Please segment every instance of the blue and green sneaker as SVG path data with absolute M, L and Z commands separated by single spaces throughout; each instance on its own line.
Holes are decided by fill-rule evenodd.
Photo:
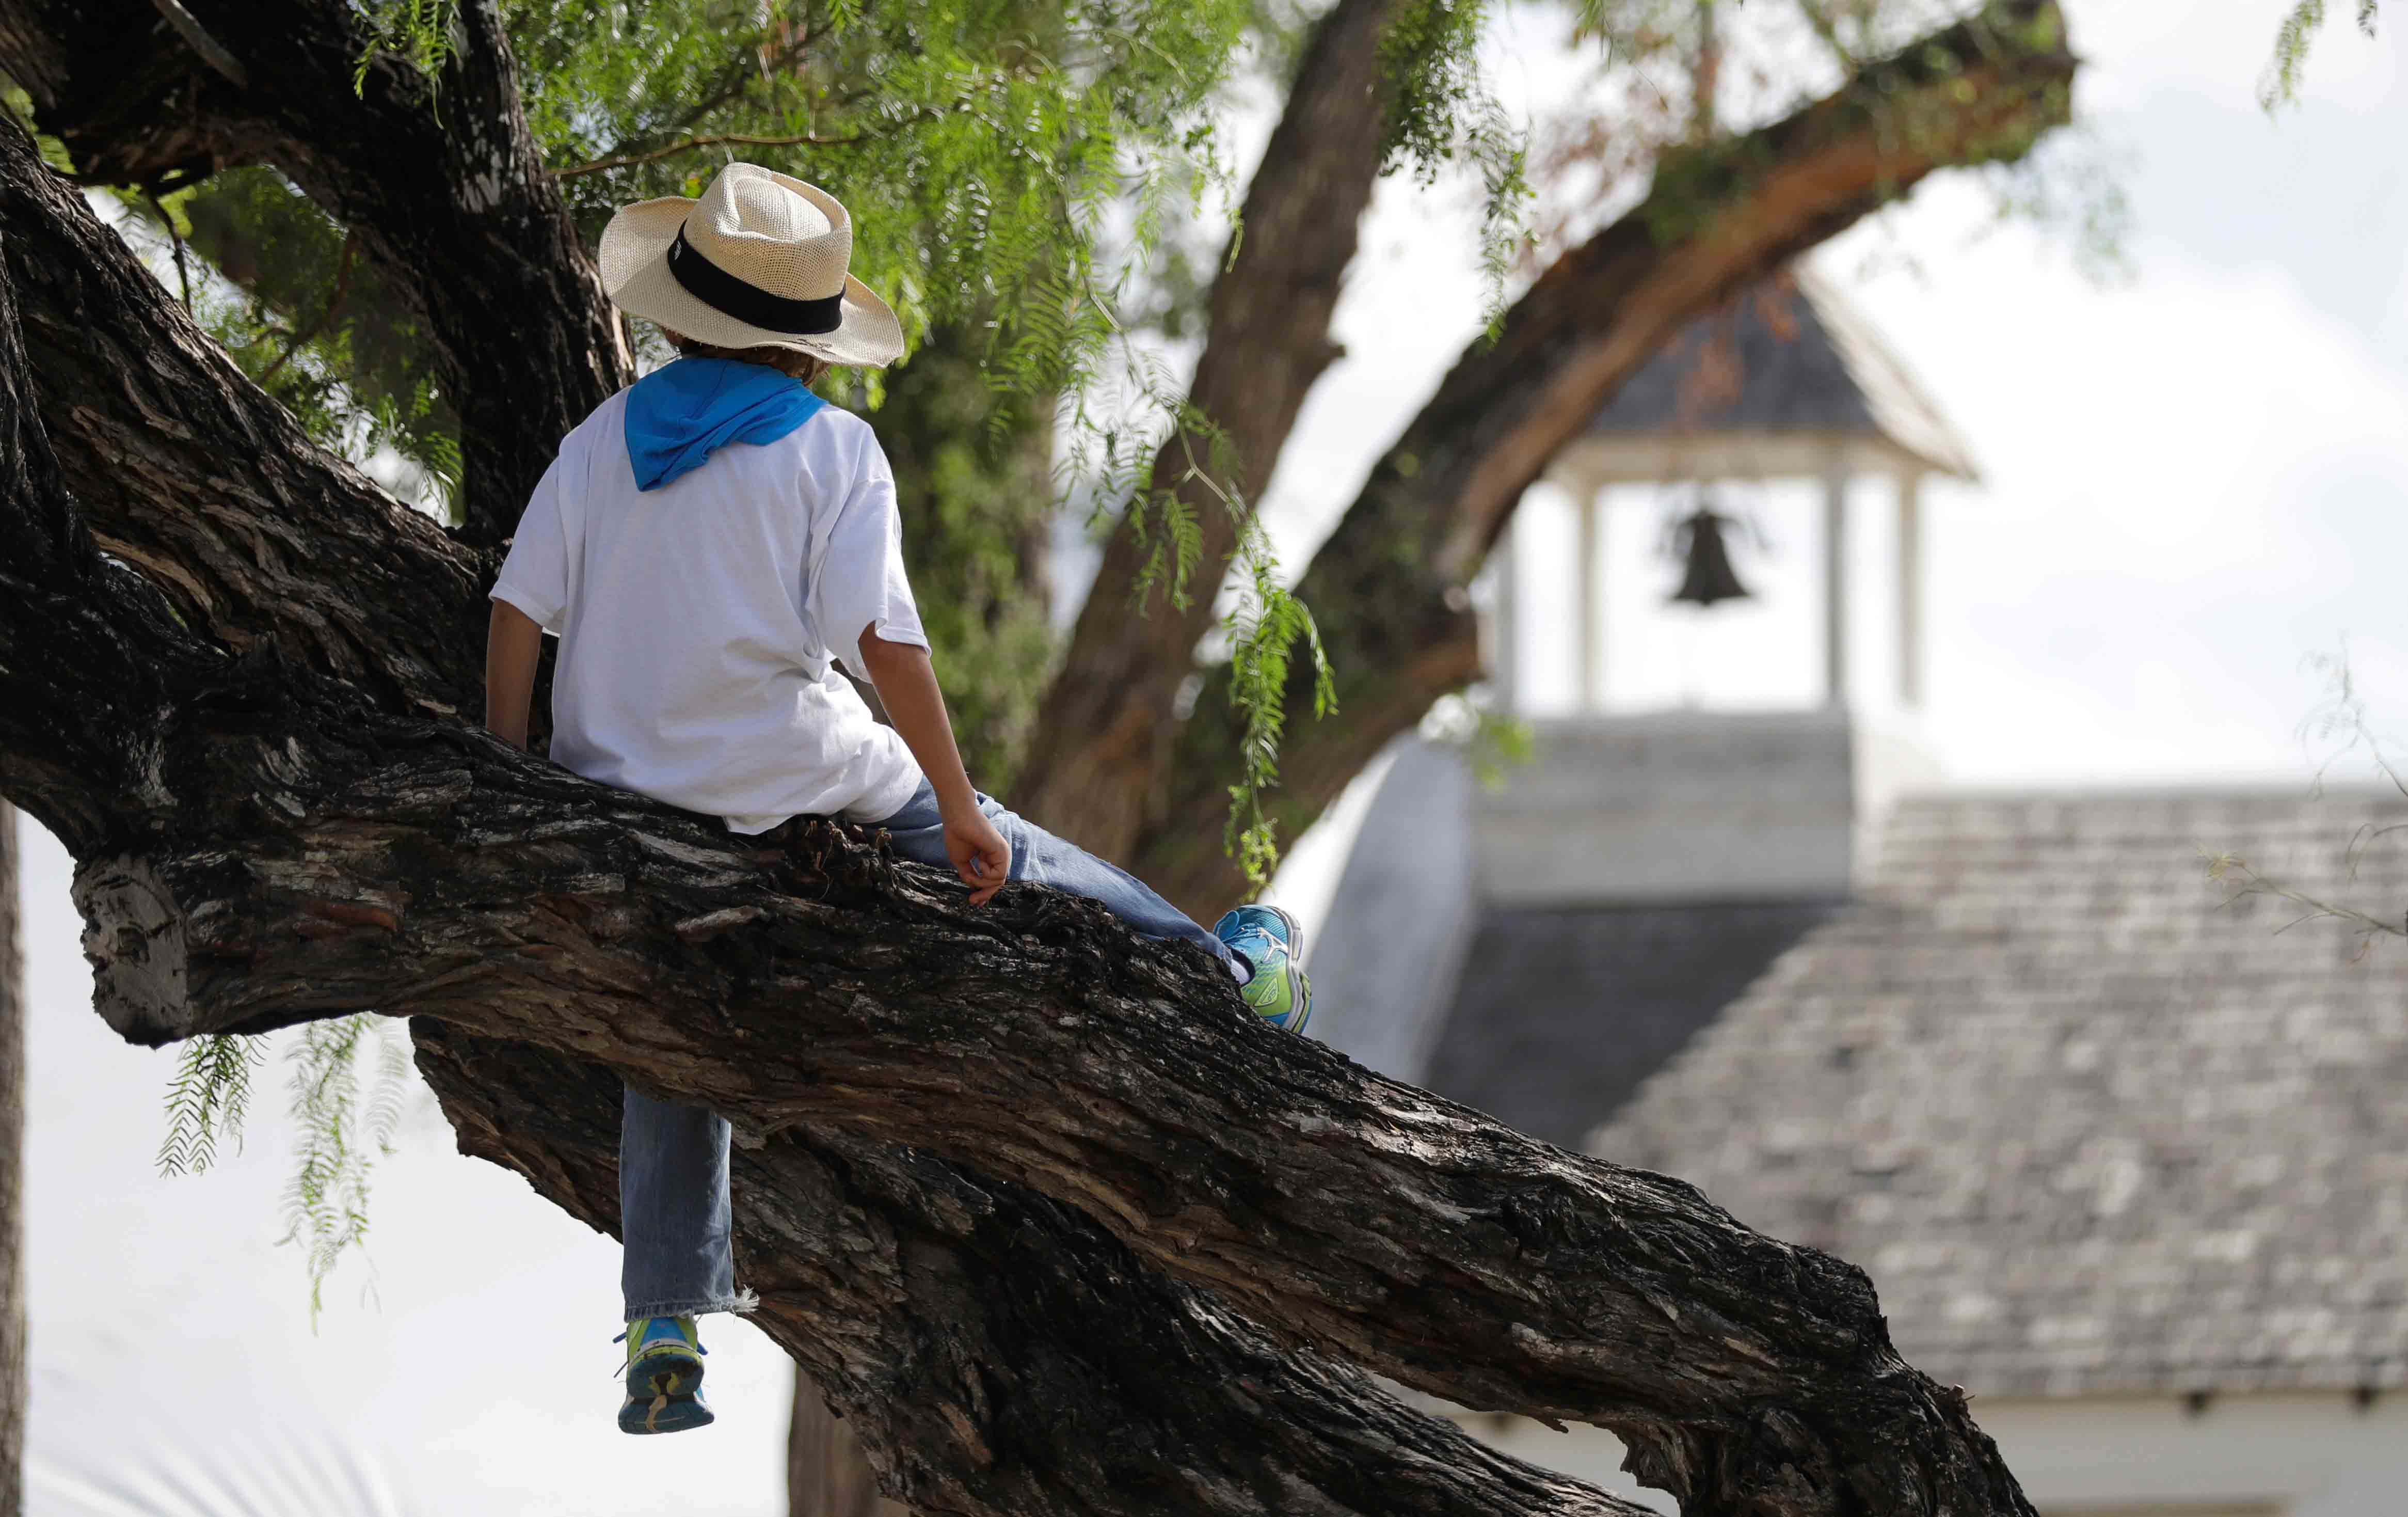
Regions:
M 697 1332 L 693 1317 L 654 1317 L 631 1320 L 622 1338 L 629 1345 L 625 1372 L 626 1399 L 617 1419 L 622 1432 L 638 1435 L 676 1432 L 707 1425 L 715 1419 L 698 1393 L 703 1372 Z
M 1300 932 L 1292 917 L 1278 907 L 1249 904 L 1228 912 L 1215 926 L 1215 937 L 1252 964 L 1254 973 L 1241 989 L 1242 998 L 1268 1024 L 1301 1033 L 1310 1016 L 1312 1004 L 1309 979 L 1296 961 L 1300 952 Z

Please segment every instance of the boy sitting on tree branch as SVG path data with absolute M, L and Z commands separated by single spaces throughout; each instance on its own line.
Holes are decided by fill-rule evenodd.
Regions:
M 1240 906 L 1208 932 L 1131 875 L 1014 815 L 975 788 L 963 768 L 905 570 L 894 479 L 871 426 L 809 388 L 832 364 L 887 365 L 903 353 L 899 323 L 884 302 L 848 272 L 853 229 L 845 209 L 818 187 L 741 162 L 725 166 L 698 199 L 657 198 L 620 209 L 600 243 L 603 282 L 615 305 L 660 325 L 682 355 L 605 402 L 569 434 L 532 496 L 491 596 L 486 726 L 523 748 L 541 634 L 558 635 L 551 758 L 580 775 L 721 818 L 734 832 L 761 833 L 796 816 L 828 816 L 885 830 L 898 857 L 954 870 L 982 904 L 1009 881 L 1037 882 L 1094 899 L 1144 934 L 1194 941 L 1226 964 L 1250 1006 L 1272 1025 L 1301 1031 L 1311 1005 L 1295 922 L 1277 907 Z M 734 1282 L 726 1120 L 626 1091 L 620 1149 L 626 1396 L 618 1423 L 630 1434 L 677 1431 L 708 1424 L 695 1316 L 751 1308 Z M 881 725 L 836 663 L 875 686 L 892 726 Z

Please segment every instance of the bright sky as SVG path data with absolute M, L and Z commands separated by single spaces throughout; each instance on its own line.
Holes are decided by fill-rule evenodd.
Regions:
M 2345 652 L 2372 704 L 2408 722 L 2408 651 L 2391 572 L 2408 555 L 2408 188 L 2394 145 L 2408 138 L 2399 33 L 2368 43 L 2339 18 L 2310 64 L 2305 108 L 2270 123 L 2252 98 L 2281 0 L 2142 4 L 2072 6 L 2084 110 L 2125 160 L 2133 279 L 2104 290 L 2086 282 L 2052 236 L 2017 225 L 1966 246 L 1980 197 L 1942 181 L 1820 257 L 1969 439 L 1985 484 L 1928 493 L 1928 741 L 1954 780 L 1991 785 L 2233 779 L 2304 785 L 2324 747 L 2300 739 L 2327 687 L 2304 660 Z M 356 1262 L 336 1279 L 315 1337 L 298 1251 L 278 1247 L 287 1149 L 278 1069 L 268 1073 L 248 1150 L 209 1177 L 163 1180 L 151 1169 L 170 1056 L 121 1047 L 91 1013 L 62 853 L 28 825 L 27 937 L 32 980 L 29 1228 L 35 1351 L 34 1510 L 38 1512 L 224 1511 L 210 1468 L 294 1493 L 338 1450 L 388 1495 L 299 1498 L 256 1510 L 603 1514 L 683 1509 L 767 1517 L 781 1509 L 784 1363 L 747 1328 L 721 1326 L 710 1338 L 719 1426 L 675 1439 L 625 1439 L 612 1428 L 617 1251 L 492 1166 L 453 1157 L 438 1117 L 422 1108 L 377 1185 L 371 1249 L 379 1298 L 363 1302 Z M 1466 223 L 1396 182 L 1384 185 L 1338 320 L 1348 354 L 1314 391 L 1268 499 L 1291 556 L 1316 539 L 1471 331 L 1478 299 Z M 1642 502 L 1615 541 L 1610 679 L 1628 701 L 1804 699 L 1811 686 L 1813 516 L 1808 501 L 1771 494 L 1756 507 L 1774 552 L 1741 564 L 1765 602 L 1699 638 L 1644 608 L 1671 571 L 1639 556 L 1655 528 Z M 1542 92 L 1555 22 L 1535 9 L 1508 18 L 1498 42 L 1516 99 Z M 1337 849 L 1308 838 L 1281 895 L 1308 904 L 1327 893 Z M 1531 563 L 1546 563 L 1548 501 L 1530 512 Z M 1560 652 L 1531 671 L 1542 696 L 1569 665 Z M 1887 613 L 1869 601 L 1861 635 L 1877 648 Z M 1872 538 L 1857 583 L 1886 584 Z M 115 1504 L 94 1493 L 114 1483 L 148 1493 Z

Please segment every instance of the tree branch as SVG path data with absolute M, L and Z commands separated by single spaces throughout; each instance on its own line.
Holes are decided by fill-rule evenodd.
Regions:
M 891 1491 L 919 1511 L 1027 1514 L 1204 1512 L 1281 1517 L 1305 1510 L 1433 1517 L 1641 1517 L 1642 1509 L 1494 1453 L 1447 1423 L 1410 1410 L 1328 1358 L 1288 1352 L 1206 1293 L 1164 1280 L 1079 1212 L 898 1146 L 789 1134 L 735 1154 L 738 1266 L 762 1297 L 754 1323 L 791 1353 L 862 1434 Z M 599 1230 L 616 1232 L 619 1080 L 608 1072 L 536 1048 L 474 1037 L 437 1021 L 413 1023 L 419 1062 L 467 1152 L 518 1170 L 547 1198 Z
M 29 90 L 39 123 L 64 142 L 84 176 L 137 183 L 250 163 L 272 163 L 360 239 L 362 250 L 428 325 L 443 389 L 463 419 L 463 533 L 485 545 L 503 540 L 566 431 L 624 382 L 597 275 L 577 235 L 555 181 L 542 167 L 521 108 L 517 72 L 493 0 L 461 0 L 455 23 L 460 42 L 436 80 L 388 54 L 374 57 L 355 90 L 359 39 L 345 0 L 189 0 L 185 8 L 252 81 L 237 90 L 140 0 L 0 0 L 0 68 Z
M 179 0 L 151 0 L 152 7 L 170 23 L 188 45 L 212 68 L 238 88 L 248 88 L 248 73 L 234 57 L 206 31 Z
M 1265 802 L 1287 835 L 1308 826 L 1389 739 L 1417 723 L 1437 697 L 1466 685 L 1478 672 L 1477 633 L 1467 589 L 1522 493 L 1626 379 L 1688 321 L 1902 194 L 1936 168 L 2020 155 L 2043 131 L 2067 121 L 2073 61 L 2054 0 L 2009 0 L 1867 68 L 1836 94 L 1756 132 L 1666 156 L 1646 201 L 1550 267 L 1510 311 L 1495 345 L 1469 347 L 1383 456 L 1299 584 L 1337 670 L 1340 717 L 1295 724 L 1283 746 L 1281 786 Z M 1246 889 L 1240 872 L 1194 817 L 1215 813 L 1225 796 L 1241 724 L 1227 707 L 1226 672 L 1213 674 L 1160 775 L 1121 775 L 1114 783 L 1157 785 L 1156 816 L 1124 862 L 1175 902 L 1208 917 Z M 1299 669 L 1288 686 L 1290 709 L 1311 709 L 1311 671 Z
M 188 312 L 193 311 L 193 296 L 184 238 L 173 217 L 160 201 L 156 195 L 147 195 L 145 198 L 172 242 L 173 265 L 177 272 L 180 300 Z
M 714 826 L 578 780 L 478 734 L 330 706 L 275 713 L 264 672 L 222 681 L 165 729 L 159 772 L 223 791 L 180 797 L 171 846 L 115 856 L 75 839 L 99 1008 L 125 1036 L 144 1042 L 378 1007 L 596 1060 L 647 1091 L 722 1112 L 751 1138 L 799 1131 L 909 1145 L 1076 1204 L 1156 1269 L 1226 1295 L 1251 1317 L 1415 1386 L 1473 1406 L 1604 1423 L 1632 1445 L 1641 1476 L 1712 1511 L 2025 1512 L 1962 1401 L 1897 1361 L 1865 1278 L 1842 1263 L 1750 1234 L 1683 1184 L 1568 1155 L 1259 1026 L 1200 953 L 1137 939 L 1091 903 L 1024 888 L 975 910 L 936 872 L 889 864 L 823 823 L 797 829 L 806 861 L 733 846 Z
M 681 112 L 666 130 L 679 138 L 665 145 L 638 146 L 641 137 L 614 144 L 596 160 L 556 171 L 556 177 L 566 179 L 642 164 L 701 147 L 739 143 L 765 146 L 807 145 L 839 146 L 860 141 L 863 137 L 822 138 L 808 134 L 795 137 L 694 136 L 691 130 L 716 110 L 746 94 L 754 82 L 781 72 L 797 62 L 811 45 L 808 34 L 788 38 L 766 59 L 758 48 L 740 50 L 723 72 L 718 82 Z
M 775 136 L 730 133 L 691 137 L 648 151 L 609 157 L 557 170 L 554 177 L 565 179 L 632 166 L 706 147 L 736 145 L 752 146 L 794 146 L 838 147 L 854 145 L 866 139 L 862 137 L 825 137 L 811 134 Z
M 312 442 L 285 408 L 260 391 L 93 214 L 71 185 L 44 166 L 14 126 L 0 130 L 0 266 L 14 290 L 64 481 L 101 548 L 140 570 L 189 626 L 238 655 L 275 646 L 288 657 L 394 700 L 397 708 L 444 715 L 479 710 L 483 589 L 496 567 Z
M 1226 433 L 1229 472 L 1248 501 L 1263 489 L 1308 391 L 1337 354 L 1328 327 L 1382 161 L 1388 91 L 1381 76 L 1381 39 L 1397 9 L 1395 0 L 1340 0 L 1319 21 L 1241 209 L 1240 233 L 1209 297 L 1206 341 L 1187 397 Z M 1016 805 L 1107 858 L 1126 858 L 1145 821 L 1151 777 L 1174 730 L 1168 715 L 1198 640 L 1211 624 L 1221 571 L 1237 543 L 1237 524 L 1210 482 L 1190 477 L 1189 454 L 1206 452 L 1202 440 L 1175 433 L 1160 448 L 1151 477 L 1174 485 L 1200 528 L 1202 576 L 1182 605 L 1162 595 L 1137 615 L 1131 604 L 1151 551 L 1126 526 L 1113 533 L 1036 724 L 1030 752 L 1011 789 Z M 1220 815 L 1218 804 L 1182 821 Z

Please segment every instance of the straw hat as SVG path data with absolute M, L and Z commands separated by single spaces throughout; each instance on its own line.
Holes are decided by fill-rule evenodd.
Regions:
M 598 254 L 605 291 L 618 307 L 705 344 L 731 348 L 771 346 L 794 349 L 838 364 L 883 367 L 904 351 L 899 322 L 885 302 L 847 271 L 852 243 L 852 219 L 839 202 L 816 186 L 754 165 L 732 162 L 720 171 L 698 199 L 667 196 L 621 207 L 604 231 Z

